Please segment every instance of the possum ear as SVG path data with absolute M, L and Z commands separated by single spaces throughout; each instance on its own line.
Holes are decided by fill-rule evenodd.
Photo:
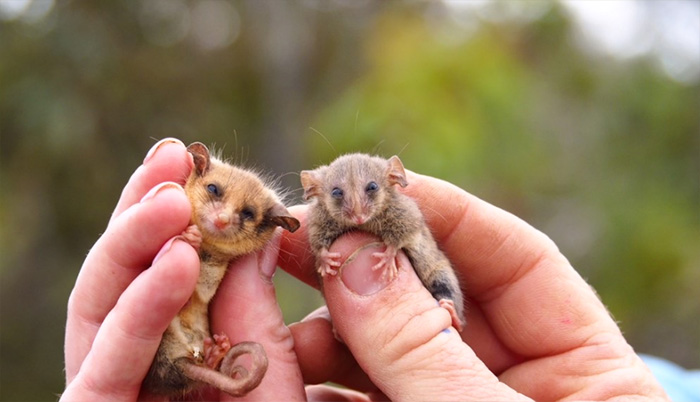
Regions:
M 305 170 L 300 173 L 301 182 L 304 191 L 303 198 L 305 202 L 314 197 L 321 195 L 321 182 L 319 172 L 316 170 Z
M 210 166 L 210 154 L 208 148 L 203 144 L 199 142 L 194 142 L 187 147 L 187 151 L 192 154 L 194 163 L 194 168 L 196 169 L 197 175 L 202 176 L 209 170 Z
M 300 226 L 300 222 L 295 218 L 291 215 L 284 205 L 277 203 L 268 211 L 268 215 L 272 223 L 276 225 L 281 227 L 290 232 L 295 232 Z
M 388 161 L 387 175 L 390 185 L 398 184 L 402 187 L 407 187 L 408 183 L 405 177 L 405 172 L 404 167 L 399 157 L 395 155 L 391 157 Z

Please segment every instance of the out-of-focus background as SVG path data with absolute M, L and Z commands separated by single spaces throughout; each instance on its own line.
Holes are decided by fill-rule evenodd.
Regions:
M 448 180 L 484 199 L 518 215 L 553 238 L 575 267 L 595 287 L 636 350 L 664 357 L 687 367 L 700 367 L 700 104 L 700 1 L 365 1 L 309 0 L 290 1 L 158 0 L 98 1 L 0 0 L 0 400 L 51 400 L 63 389 L 63 334 L 67 298 L 86 253 L 104 229 L 123 186 L 156 140 L 169 136 L 216 145 L 227 155 L 280 176 L 294 203 L 300 201 L 299 171 L 329 162 L 342 152 L 363 151 L 389 156 L 399 153 L 407 168 Z M 287 321 L 296 321 L 322 302 L 317 293 L 282 272 L 275 278 Z

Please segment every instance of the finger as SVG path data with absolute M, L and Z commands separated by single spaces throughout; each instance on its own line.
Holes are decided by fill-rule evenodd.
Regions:
M 334 336 L 328 308 L 324 306 L 311 313 L 300 322 L 290 325 L 290 329 L 294 338 L 294 348 L 303 376 L 305 384 L 319 384 L 327 382 L 333 382 L 355 390 L 366 392 L 374 392 L 378 390 L 358 364 L 346 346 Z
M 384 246 L 373 237 L 362 233 L 350 233 L 335 241 L 329 251 L 340 253 L 344 262 L 337 275 L 324 277 L 324 293 L 335 329 L 346 344 L 359 364 L 384 394 L 391 400 L 416 399 L 420 400 L 467 399 L 473 397 L 474 393 L 486 394 L 492 399 L 511 400 L 520 398 L 515 392 L 502 384 L 475 355 L 451 326 L 452 320 L 448 311 L 440 307 L 437 302 L 423 286 L 403 253 L 398 254 L 398 276 L 389 278 L 372 269 L 376 262 L 373 253 L 383 250 Z
M 517 217 L 488 203 L 445 181 L 408 172 L 409 186 L 401 190 L 417 202 L 433 234 L 443 250 L 454 264 L 464 270 L 465 280 L 469 282 L 470 295 L 478 300 L 487 299 L 495 289 L 509 282 L 523 270 L 533 265 L 544 256 L 559 256 L 558 250 L 550 239 Z
M 181 187 L 173 183 L 166 183 L 153 189 L 144 200 L 125 211 L 116 218 L 90 251 L 77 278 L 75 286 L 69 299 L 66 332 L 66 375 L 69 380 L 75 375 L 83 359 L 87 354 L 100 325 L 126 288 L 150 263 L 168 239 L 179 234 L 186 228 L 190 218 L 190 204 Z
M 384 395 L 378 394 L 369 395 L 348 389 L 344 389 L 323 385 L 306 386 L 306 393 L 309 401 L 335 401 L 340 402 L 344 401 L 351 402 L 389 401 Z
M 74 379 L 69 384 L 63 396 L 63 400 L 136 400 L 142 382 L 149 368 L 159 344 L 163 333 L 171 321 L 193 292 L 199 271 L 199 259 L 192 247 L 180 240 L 174 240 L 164 245 L 163 252 L 153 266 L 137 277 L 123 293 L 114 308 L 105 319 L 96 336 L 89 352 Z
M 418 202 L 438 241 L 461 275 L 469 296 L 474 300 L 498 342 L 494 351 L 487 351 L 486 332 L 467 328 L 464 338 L 480 356 L 489 353 L 497 361 L 513 360 L 500 367 L 507 369 L 499 376 L 504 382 L 538 400 L 565 399 L 592 400 L 653 392 L 663 396 L 663 392 L 624 339 L 619 329 L 595 293 L 573 268 L 549 238 L 520 219 L 479 199 L 444 181 L 411 173 L 409 179 L 410 185 L 404 191 Z
M 293 347 L 293 339 L 289 330 L 285 325 L 280 307 L 277 303 L 272 276 L 276 267 L 279 250 L 280 235 L 276 234 L 262 251 L 243 256 L 231 265 L 219 288 L 210 308 L 213 333 L 225 333 L 233 344 L 245 341 L 259 342 L 265 350 L 269 363 L 267 371 L 260 385 L 244 397 L 234 400 L 273 400 L 284 394 L 286 400 L 305 400 L 303 382 Z M 226 399 L 233 398 L 222 393 L 222 398 Z
M 181 141 L 174 138 L 165 138 L 156 143 L 148 152 L 143 163 L 133 174 L 123 190 L 119 201 L 112 215 L 110 222 L 131 206 L 137 203 L 150 189 L 163 182 L 171 181 L 184 185 L 193 165 L 192 158 Z
M 146 267 L 167 239 L 182 231 L 182 219 L 189 221 L 189 203 L 183 195 L 175 196 L 166 190 L 171 186 L 157 187 L 161 183 L 172 179 L 182 183 L 192 166 L 191 158 L 179 140 L 168 138 L 157 143 L 148 153 L 142 166 L 137 169 L 125 187 L 105 233 L 92 249 L 84 263 L 69 302 L 66 336 L 66 375 L 68 379 L 72 378 L 88 351 L 99 325 L 122 291 L 141 269 Z M 115 228 L 113 224 L 128 209 L 137 204 L 148 204 L 145 208 L 141 205 L 133 211 Z M 152 202 L 144 202 L 153 198 Z M 139 239 L 145 240 L 142 244 Z
M 437 240 L 454 265 L 460 272 L 469 296 L 479 304 L 490 324 L 508 348 L 517 354 L 533 357 L 553 354 L 572 349 L 600 331 L 616 331 L 617 327 L 595 294 L 570 265 L 550 239 L 514 215 L 493 206 L 444 181 L 411 173 L 406 193 L 418 202 Z

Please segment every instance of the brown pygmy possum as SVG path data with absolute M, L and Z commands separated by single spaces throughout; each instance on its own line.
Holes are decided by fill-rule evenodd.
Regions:
M 186 148 L 193 158 L 194 166 L 184 188 L 192 207 L 191 225 L 180 236 L 198 250 L 201 262 L 199 278 L 192 296 L 167 328 L 144 383 L 144 389 L 154 394 L 180 398 L 203 384 L 208 384 L 234 396 L 243 396 L 259 385 L 267 369 L 268 361 L 263 346 L 254 342 L 243 342 L 232 346 L 225 334 L 211 336 L 209 325 L 208 306 L 232 260 L 239 256 L 262 249 L 270 239 L 278 226 L 292 232 L 299 228 L 299 221 L 290 214 L 274 191 L 266 186 L 255 173 L 226 163 L 211 155 L 205 145 L 195 142 Z M 236 358 L 247 353 L 253 358 L 250 371 L 235 363 Z
M 330 245 L 341 235 L 355 229 L 371 233 L 381 238 L 386 245 L 386 251 L 373 254 L 378 260 L 373 270 L 385 268 L 384 274 L 391 278 L 398 274 L 395 257 L 398 250 L 404 250 L 423 284 L 440 305 L 450 312 L 454 329 L 461 331 L 465 324 L 463 295 L 456 275 L 448 259 L 438 247 L 416 203 L 409 197 L 397 191 L 394 185 L 408 186 L 403 164 L 396 155 L 389 159 L 357 153 L 341 156 L 330 164 L 310 171 L 301 171 L 301 179 L 305 200 L 316 199 L 310 206 L 309 232 L 311 248 L 317 258 L 318 273 L 322 276 L 335 275 L 340 264 L 340 254 L 328 252 Z

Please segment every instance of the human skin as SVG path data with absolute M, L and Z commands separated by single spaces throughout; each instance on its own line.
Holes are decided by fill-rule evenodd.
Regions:
M 307 206 L 291 207 L 290 212 L 302 222 L 302 230 L 277 236 L 264 250 L 234 262 L 210 307 L 213 332 L 226 332 L 233 343 L 254 339 L 264 345 L 271 363 L 264 381 L 242 400 L 326 398 L 413 400 L 547 400 L 664 399 L 663 390 L 625 340 L 614 321 L 589 285 L 579 276 L 549 238 L 516 217 L 481 200 L 448 183 L 409 172 L 409 185 L 404 191 L 418 202 L 437 240 L 459 273 L 468 299 L 466 329 L 460 334 L 450 328 L 451 318 L 421 285 L 405 257 L 399 254 L 399 276 L 387 283 L 379 277 L 364 282 L 374 263 L 375 238 L 355 233 L 338 239 L 329 250 L 355 257 L 341 268 L 339 275 L 324 278 L 323 289 L 328 304 L 299 323 L 286 327 L 270 280 L 277 264 L 309 285 L 317 283 L 305 227 Z M 108 226 L 87 257 L 69 300 L 65 347 L 67 384 L 62 400 L 132 400 L 150 398 L 140 393 L 140 386 L 166 326 L 190 296 L 200 267 L 196 253 L 187 243 L 173 239 L 187 227 L 191 208 L 180 187 L 193 164 L 181 142 L 171 139 L 157 144 L 126 186 Z M 355 392 L 317 386 L 304 389 L 303 384 L 333 381 L 350 386 Z M 201 397 L 208 399 L 229 397 L 209 391 Z M 345 343 L 340 343 L 333 334 L 332 327 Z

